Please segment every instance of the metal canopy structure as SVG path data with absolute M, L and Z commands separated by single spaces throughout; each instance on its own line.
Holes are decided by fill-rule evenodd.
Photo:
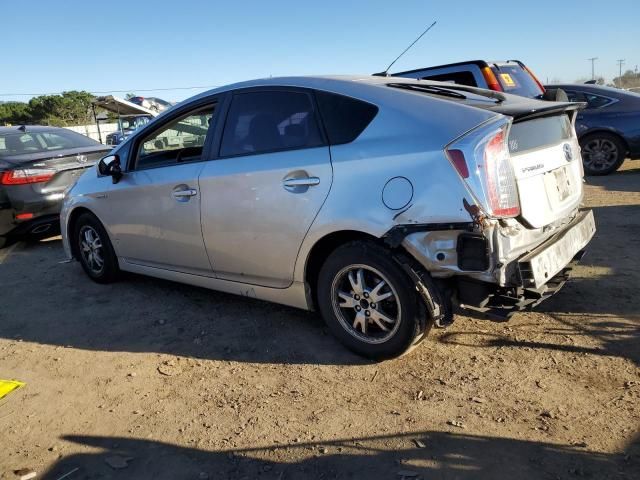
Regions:
M 100 122 L 101 118 L 96 117 L 96 108 L 100 108 L 118 114 L 118 123 L 120 131 L 123 131 L 121 118 L 125 117 L 148 116 L 152 118 L 157 116 L 159 112 L 151 110 L 121 98 L 110 95 L 97 97 L 93 100 L 92 105 L 93 114 L 95 119 L 100 143 L 102 143 L 102 134 L 100 128 Z
M 145 108 L 121 98 L 110 95 L 108 96 L 101 96 L 96 98 L 93 102 L 94 108 L 101 108 L 117 114 L 121 116 L 136 115 L 149 115 L 153 117 L 157 116 L 158 112 Z

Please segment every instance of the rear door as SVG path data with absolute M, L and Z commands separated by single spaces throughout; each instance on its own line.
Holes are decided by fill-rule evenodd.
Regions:
M 297 89 L 265 89 L 234 92 L 232 96 L 220 142 L 219 155 L 207 162 L 200 176 L 202 211 L 202 231 L 207 251 L 218 278 L 269 287 L 284 288 L 292 283 L 294 267 L 300 245 L 329 192 L 332 176 L 329 148 L 325 142 L 311 92 Z

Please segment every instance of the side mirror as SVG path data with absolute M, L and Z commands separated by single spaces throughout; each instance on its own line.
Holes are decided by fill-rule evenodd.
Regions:
M 111 176 L 114 184 L 118 183 L 123 176 L 121 168 L 120 160 L 118 155 L 110 155 L 101 159 L 98 163 L 98 172 L 103 176 Z

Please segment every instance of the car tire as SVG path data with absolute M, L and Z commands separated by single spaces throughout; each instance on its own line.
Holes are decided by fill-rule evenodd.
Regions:
M 607 175 L 615 171 L 621 166 L 625 159 L 626 155 L 626 148 L 623 142 L 618 136 L 603 132 L 585 136 L 580 141 L 584 170 L 586 175 L 597 176 Z
M 97 283 L 107 284 L 117 280 L 120 272 L 116 255 L 108 235 L 104 227 L 98 219 L 93 215 L 89 213 L 83 213 L 76 221 L 73 234 L 73 238 L 78 258 L 83 269 L 88 276 Z
M 425 312 L 420 306 L 415 287 L 406 273 L 385 248 L 369 242 L 352 242 L 339 247 L 329 255 L 319 273 L 317 294 L 319 310 L 332 333 L 348 348 L 359 355 L 376 360 L 382 360 L 401 356 L 409 351 L 423 339 L 431 323 L 422 321 L 419 316 Z

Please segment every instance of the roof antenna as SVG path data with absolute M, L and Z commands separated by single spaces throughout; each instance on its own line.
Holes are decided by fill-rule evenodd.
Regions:
M 375 76 L 380 76 L 385 77 L 389 76 L 388 72 L 391 67 L 415 44 L 434 26 L 436 25 L 437 21 L 434 21 L 431 25 L 422 32 L 403 52 L 397 57 L 391 63 L 383 72 L 372 74 Z

